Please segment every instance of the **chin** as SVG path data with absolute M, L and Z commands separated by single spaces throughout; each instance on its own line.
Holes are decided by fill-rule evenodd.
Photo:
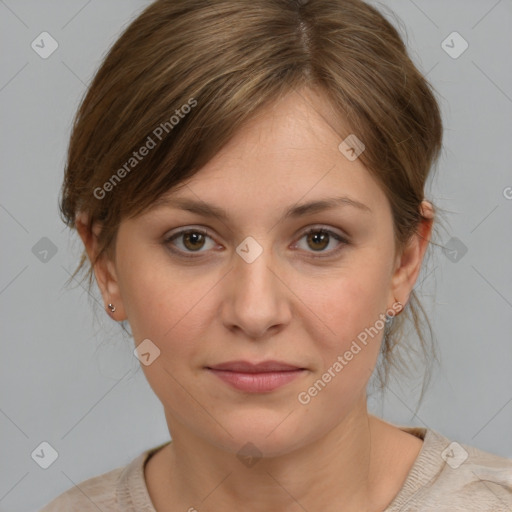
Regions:
M 233 418 L 224 417 L 222 424 L 227 431 L 220 429 L 221 438 L 211 439 L 212 443 L 236 455 L 251 455 L 269 457 L 275 457 L 287 454 L 304 445 L 311 434 L 306 431 L 306 425 L 298 420 L 293 413 L 289 416 L 290 410 L 277 413 L 261 412 L 257 411 L 253 414 L 246 413 L 242 415 L 238 414 Z

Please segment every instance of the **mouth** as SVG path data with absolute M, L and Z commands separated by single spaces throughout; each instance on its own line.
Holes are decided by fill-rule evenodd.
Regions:
M 307 372 L 306 368 L 277 361 L 264 361 L 260 363 L 253 363 L 245 361 L 231 361 L 206 368 L 209 372 L 236 389 L 250 393 L 258 393 L 269 392 L 281 387 Z

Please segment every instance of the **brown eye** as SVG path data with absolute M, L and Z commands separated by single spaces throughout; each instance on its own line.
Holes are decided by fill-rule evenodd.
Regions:
M 306 235 L 307 237 L 307 242 L 312 249 L 317 250 L 321 250 L 325 249 L 328 245 L 330 240 L 330 237 L 328 233 L 324 231 L 318 231 L 314 232 L 310 232 Z
M 195 250 L 201 249 L 204 244 L 205 239 L 205 235 L 201 233 L 191 231 L 193 232 L 186 232 L 183 236 L 183 243 L 186 248 L 192 251 L 197 251 Z
M 350 243 L 347 239 L 331 230 L 323 228 L 312 228 L 302 235 L 301 239 L 306 238 L 306 252 L 312 252 L 321 253 L 317 256 L 312 254 L 312 258 L 321 257 L 326 257 L 334 255 L 345 246 Z M 326 250 L 330 245 L 336 246 L 331 250 Z M 336 243 L 332 243 L 337 241 L 337 247 Z
M 214 242 L 207 232 L 199 229 L 190 229 L 186 230 L 182 230 L 172 235 L 165 239 L 165 244 L 174 252 L 182 255 L 186 257 L 188 253 L 203 253 L 207 251 L 203 248 L 208 249 L 207 244 L 208 239 Z M 214 246 L 213 242 L 210 248 Z

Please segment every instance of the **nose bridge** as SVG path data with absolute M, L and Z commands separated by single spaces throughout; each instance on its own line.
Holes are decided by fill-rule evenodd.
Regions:
M 236 281 L 237 295 L 253 297 L 257 296 L 262 300 L 269 300 L 274 293 L 271 289 L 273 287 L 274 275 L 271 269 L 275 266 L 271 244 L 271 238 L 267 236 L 265 240 L 258 241 L 253 237 L 248 235 L 239 245 L 236 249 L 237 257 L 235 259 L 234 270 L 236 277 Z
M 287 315 L 282 313 L 286 310 L 283 303 L 284 297 L 281 280 L 276 276 L 276 263 L 271 246 L 271 237 L 265 237 L 266 242 L 262 240 L 258 241 L 252 237 L 247 237 L 237 246 L 232 271 L 232 286 L 226 314 L 224 321 L 232 325 L 236 325 L 252 336 L 261 336 L 268 328 L 286 321 Z

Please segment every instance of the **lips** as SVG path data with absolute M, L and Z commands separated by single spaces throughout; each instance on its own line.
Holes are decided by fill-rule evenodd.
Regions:
M 270 392 L 275 390 L 306 373 L 306 369 L 301 367 L 278 361 L 271 361 L 270 360 L 257 363 L 253 363 L 246 361 L 232 361 L 205 368 L 212 374 L 219 378 L 225 383 L 238 390 L 248 393 L 259 393 Z
M 231 361 L 208 367 L 208 369 L 229 371 L 241 373 L 267 373 L 272 372 L 295 371 L 305 368 L 274 360 L 269 360 L 258 363 L 253 363 L 246 361 L 239 360 L 237 361 Z

